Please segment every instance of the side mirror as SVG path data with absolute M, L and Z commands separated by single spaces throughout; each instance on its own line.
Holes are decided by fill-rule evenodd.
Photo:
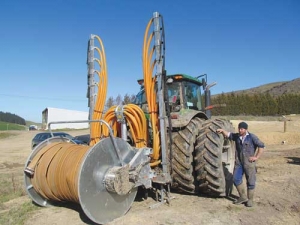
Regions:
M 173 78 L 168 78 L 166 81 L 167 84 L 173 83 Z
M 203 90 L 206 88 L 207 84 L 205 79 L 203 77 L 202 80 Z

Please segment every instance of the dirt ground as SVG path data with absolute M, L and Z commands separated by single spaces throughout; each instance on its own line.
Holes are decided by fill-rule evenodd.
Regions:
M 258 162 L 258 175 L 257 186 L 254 200 L 256 207 L 248 208 L 243 205 L 235 206 L 232 202 L 232 198 L 211 198 L 199 196 L 172 193 L 173 199 L 169 205 L 164 204 L 151 209 L 149 207 L 157 203 L 151 198 L 141 201 L 141 199 L 134 201 L 131 208 L 125 215 L 107 224 L 112 225 L 121 225 L 129 224 L 133 225 L 144 224 L 154 225 L 177 224 L 211 224 L 215 225 L 222 224 L 248 224 L 252 225 L 263 224 L 300 224 L 300 181 L 299 177 L 300 171 L 300 120 L 292 120 L 287 122 L 287 128 L 285 133 L 283 121 L 249 121 L 249 131 L 254 133 L 264 141 L 266 145 L 265 151 L 262 157 Z M 22 176 L 25 163 L 31 151 L 30 145 L 32 137 L 38 132 L 34 131 L 22 131 L 19 135 L 0 140 L 0 173 L 14 173 Z M 85 215 L 79 205 L 71 205 L 63 207 L 49 207 L 41 208 L 32 214 L 25 224 L 28 225 L 62 225 L 71 224 L 75 225 L 88 224 L 94 224 Z M 27 196 L 23 196 L 6 203 L 8 209 L 24 202 L 32 200 Z M 69 133 L 75 135 L 85 133 L 88 131 L 73 131 Z M 239 121 L 232 121 L 233 124 L 236 128 Z M 235 188 L 232 197 L 237 195 Z

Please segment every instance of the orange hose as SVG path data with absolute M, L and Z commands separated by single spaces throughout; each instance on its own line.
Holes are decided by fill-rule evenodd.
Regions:
M 99 65 L 100 69 L 100 73 L 99 71 L 95 71 L 98 75 L 99 78 L 98 89 L 97 97 L 92 118 L 94 120 L 99 120 L 103 118 L 103 114 L 105 103 L 107 91 L 107 70 L 106 59 L 105 50 L 102 41 L 99 37 L 95 35 L 95 37 L 98 41 L 100 45 L 100 48 L 96 47 L 94 49 L 98 52 L 100 59 L 95 59 L 95 60 Z M 97 123 L 93 123 L 91 124 L 90 139 L 90 146 L 94 145 L 99 141 L 102 136 L 102 128 L 101 124 Z
M 61 142 L 55 142 L 57 143 L 52 143 L 42 148 L 29 164 L 27 168 L 28 168 L 34 171 L 34 175 L 31 179 L 31 182 L 35 190 L 42 196 L 46 199 L 50 200 L 63 201 L 79 202 L 78 191 L 78 183 L 80 166 L 83 161 L 84 156 L 90 147 L 71 143 Z
M 149 110 L 150 118 L 151 125 L 153 130 L 153 148 L 152 161 L 153 165 L 157 165 L 157 163 L 160 157 L 160 141 L 158 125 L 158 113 L 157 111 L 158 107 L 156 101 L 155 85 L 156 79 L 153 75 L 153 71 L 156 64 L 156 60 L 155 59 L 151 62 L 155 48 L 154 50 L 154 46 L 149 53 L 149 51 L 151 42 L 154 35 L 153 31 L 149 36 L 149 31 L 150 27 L 153 22 L 153 17 L 148 23 L 144 36 L 143 53 L 143 61 L 144 83 L 144 87 Z
M 136 147 L 142 147 L 147 146 L 148 141 L 147 132 L 147 125 L 146 118 L 143 111 L 136 105 L 132 104 L 128 104 L 128 105 L 123 106 L 123 113 L 127 124 L 131 133 L 133 141 Z M 113 133 L 115 137 L 119 137 L 121 136 L 120 129 L 120 125 L 121 124 L 117 123 L 117 119 L 115 114 L 115 110 L 117 106 L 112 106 L 112 107 L 108 109 L 104 117 L 104 119 L 111 127 L 113 131 Z M 103 126 L 103 136 L 108 136 L 109 134 L 108 128 L 105 126 Z

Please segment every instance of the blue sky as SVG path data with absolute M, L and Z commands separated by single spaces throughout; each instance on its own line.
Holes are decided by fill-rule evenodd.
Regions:
M 217 81 L 217 85 L 211 89 L 212 94 L 251 88 L 268 83 L 292 80 L 300 76 L 300 2 L 296 0 L 253 0 L 249 1 L 199 0 L 174 1 L 112 0 L 0 0 L 0 111 L 14 113 L 30 121 L 41 122 L 42 112 L 46 107 L 53 107 L 84 111 L 88 111 L 86 94 L 87 86 L 87 72 L 86 59 L 87 43 L 91 33 L 101 37 L 106 51 L 108 74 L 108 96 L 113 96 L 138 93 L 139 87 L 136 80 L 142 77 L 142 51 L 143 37 L 148 21 L 156 11 L 162 14 L 164 19 L 166 40 L 166 68 L 168 73 L 183 73 L 196 76 L 207 72 L 209 83 Z

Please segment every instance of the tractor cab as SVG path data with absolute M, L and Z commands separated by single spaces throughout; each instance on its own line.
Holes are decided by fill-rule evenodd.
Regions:
M 202 103 L 201 92 L 201 87 L 204 87 L 206 83 L 204 79 L 201 81 L 196 78 L 183 74 L 177 74 L 173 75 L 167 75 L 165 83 L 165 102 L 168 102 L 169 106 L 170 106 L 171 112 L 178 112 L 182 109 L 188 109 L 200 111 L 204 108 Z M 145 111 L 147 111 L 147 105 L 145 92 L 143 84 L 143 80 L 138 80 L 138 82 L 141 86 L 141 90 L 136 96 L 134 103 L 138 105 Z

